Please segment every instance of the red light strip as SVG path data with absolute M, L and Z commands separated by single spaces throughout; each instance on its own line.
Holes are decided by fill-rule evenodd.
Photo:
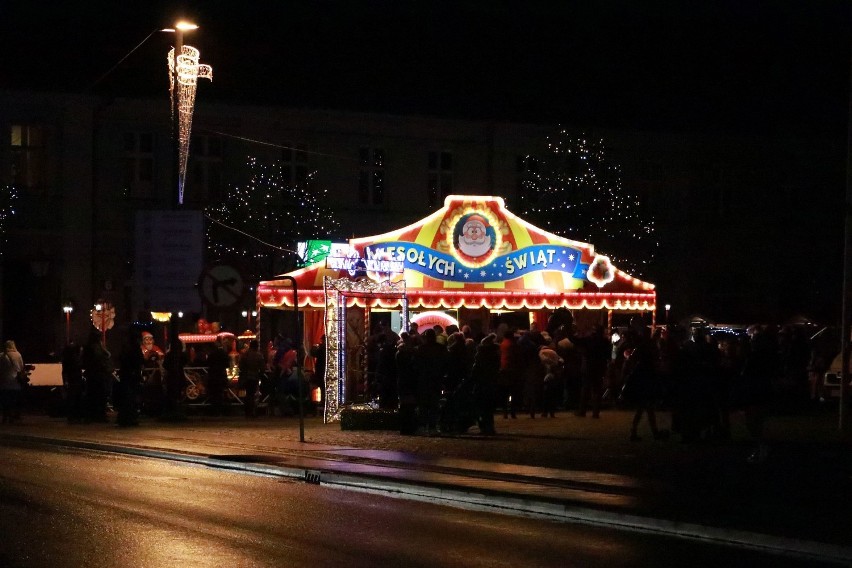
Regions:
M 532 291 L 470 291 L 438 290 L 432 291 L 411 291 L 407 294 L 410 307 L 456 309 L 461 307 L 516 310 L 524 308 L 531 309 L 555 309 L 560 307 L 598 309 L 655 311 L 656 307 L 656 293 L 603 293 L 587 292 L 565 293 L 544 293 Z M 261 286 L 257 288 L 259 304 L 264 307 L 292 307 L 292 293 L 290 289 Z M 391 308 L 400 306 L 402 301 L 399 297 L 376 296 L 360 293 L 356 295 L 346 295 L 346 306 Z M 304 290 L 299 292 L 299 307 L 325 308 L 325 302 L 323 290 Z

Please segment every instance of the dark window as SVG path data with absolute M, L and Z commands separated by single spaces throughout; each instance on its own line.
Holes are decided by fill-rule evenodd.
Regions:
M 194 135 L 192 139 L 190 150 L 190 170 L 192 174 L 188 181 L 185 200 L 200 203 L 206 203 L 221 196 L 221 177 L 223 146 L 221 138 L 217 136 L 205 135 Z
M 123 136 L 124 158 L 124 173 L 123 177 L 126 191 L 131 198 L 140 198 L 144 199 L 153 197 L 154 165 L 154 135 L 149 132 L 126 132 Z
M 366 170 L 362 170 L 359 174 L 359 200 L 363 203 L 368 203 L 370 195 L 369 178 L 369 174 Z
M 282 177 L 285 184 L 291 187 L 303 184 L 307 181 L 309 175 L 308 162 L 308 154 L 305 144 L 294 145 L 290 143 L 285 143 L 286 147 L 282 149 Z
M 36 125 L 11 125 L 11 179 L 13 184 L 19 188 L 36 189 L 44 189 L 46 176 L 45 170 L 46 166 L 44 136 L 44 130 L 42 126 Z
M 430 173 L 427 179 L 427 191 L 428 203 L 432 205 L 436 204 L 438 200 L 439 183 L 439 179 L 438 174 Z
M 361 203 L 367 205 L 383 205 L 386 191 L 385 184 L 385 162 L 386 158 L 385 151 L 380 148 L 363 147 L 359 149 L 359 162 L 360 166 L 358 196 Z
M 428 153 L 427 192 L 427 203 L 430 205 L 436 205 L 441 200 L 453 193 L 454 186 L 453 181 L 453 156 L 451 152 L 445 151 L 437 152 L 433 151 Z
M 372 173 L 373 199 L 373 204 L 380 204 L 383 202 L 384 188 L 384 172 L 381 170 L 374 170 Z

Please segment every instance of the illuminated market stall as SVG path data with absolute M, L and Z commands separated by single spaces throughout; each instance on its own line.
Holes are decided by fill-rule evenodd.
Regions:
M 346 382 L 354 367 L 346 361 L 363 346 L 360 338 L 369 333 L 370 310 L 398 310 L 400 329 L 407 329 L 409 310 L 475 312 L 529 310 L 532 320 L 545 323 L 549 314 L 560 308 L 575 310 L 606 310 L 609 323 L 614 312 L 656 312 L 655 286 L 637 279 L 614 267 L 607 256 L 596 254 L 593 245 L 566 239 L 533 226 L 507 210 L 501 197 L 451 195 L 446 198 L 444 207 L 416 223 L 381 235 L 352 239 L 312 265 L 272 280 L 259 283 L 256 301 L 261 308 L 294 309 L 294 282 L 299 309 L 304 313 L 305 338 L 312 342 L 324 333 L 327 339 L 325 421 L 338 420 L 341 407 L 348 402 Z

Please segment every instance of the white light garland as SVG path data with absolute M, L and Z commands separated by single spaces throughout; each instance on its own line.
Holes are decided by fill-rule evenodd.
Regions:
M 345 385 L 346 355 L 345 340 L 346 318 L 346 298 L 350 296 L 374 296 L 389 297 L 402 300 L 402 323 L 407 329 L 408 321 L 405 280 L 395 283 L 387 281 L 377 282 L 369 279 L 351 280 L 347 278 L 335 279 L 325 276 L 323 280 L 325 303 L 326 364 L 326 397 L 324 413 L 324 423 L 339 421 L 341 408 L 346 401 Z
M 168 58 L 170 93 L 171 98 L 172 120 L 174 120 L 175 99 L 177 96 L 178 122 L 179 163 L 178 183 L 179 203 L 183 205 L 183 197 L 191 134 L 192 121 L 197 87 L 197 79 L 202 78 L 212 80 L 212 67 L 205 64 L 199 64 L 200 56 L 199 50 L 191 46 L 183 45 L 177 59 L 177 68 L 175 72 L 175 51 L 173 47 L 169 52 Z M 177 83 L 177 92 L 175 92 L 175 83 Z M 177 81 L 174 80 L 177 73 Z

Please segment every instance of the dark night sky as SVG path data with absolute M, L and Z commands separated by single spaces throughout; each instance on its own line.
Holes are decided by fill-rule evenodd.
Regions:
M 709 128 L 741 133 L 816 132 L 845 136 L 852 37 L 849 2 L 838 0 L 725 0 L 701 1 L 618 0 L 506 1 L 502 0 L 310 1 L 121 2 L 97 0 L 58 2 L 6 0 L 0 4 L 0 86 L 85 90 L 155 29 L 172 24 L 181 11 L 202 27 L 186 40 L 202 50 L 202 61 L 214 66 L 214 84 L 203 86 L 198 95 L 209 100 L 253 101 L 305 107 L 515 120 L 597 127 L 656 128 Z M 95 93 L 166 96 L 165 55 L 173 36 L 157 33 L 90 90 Z

